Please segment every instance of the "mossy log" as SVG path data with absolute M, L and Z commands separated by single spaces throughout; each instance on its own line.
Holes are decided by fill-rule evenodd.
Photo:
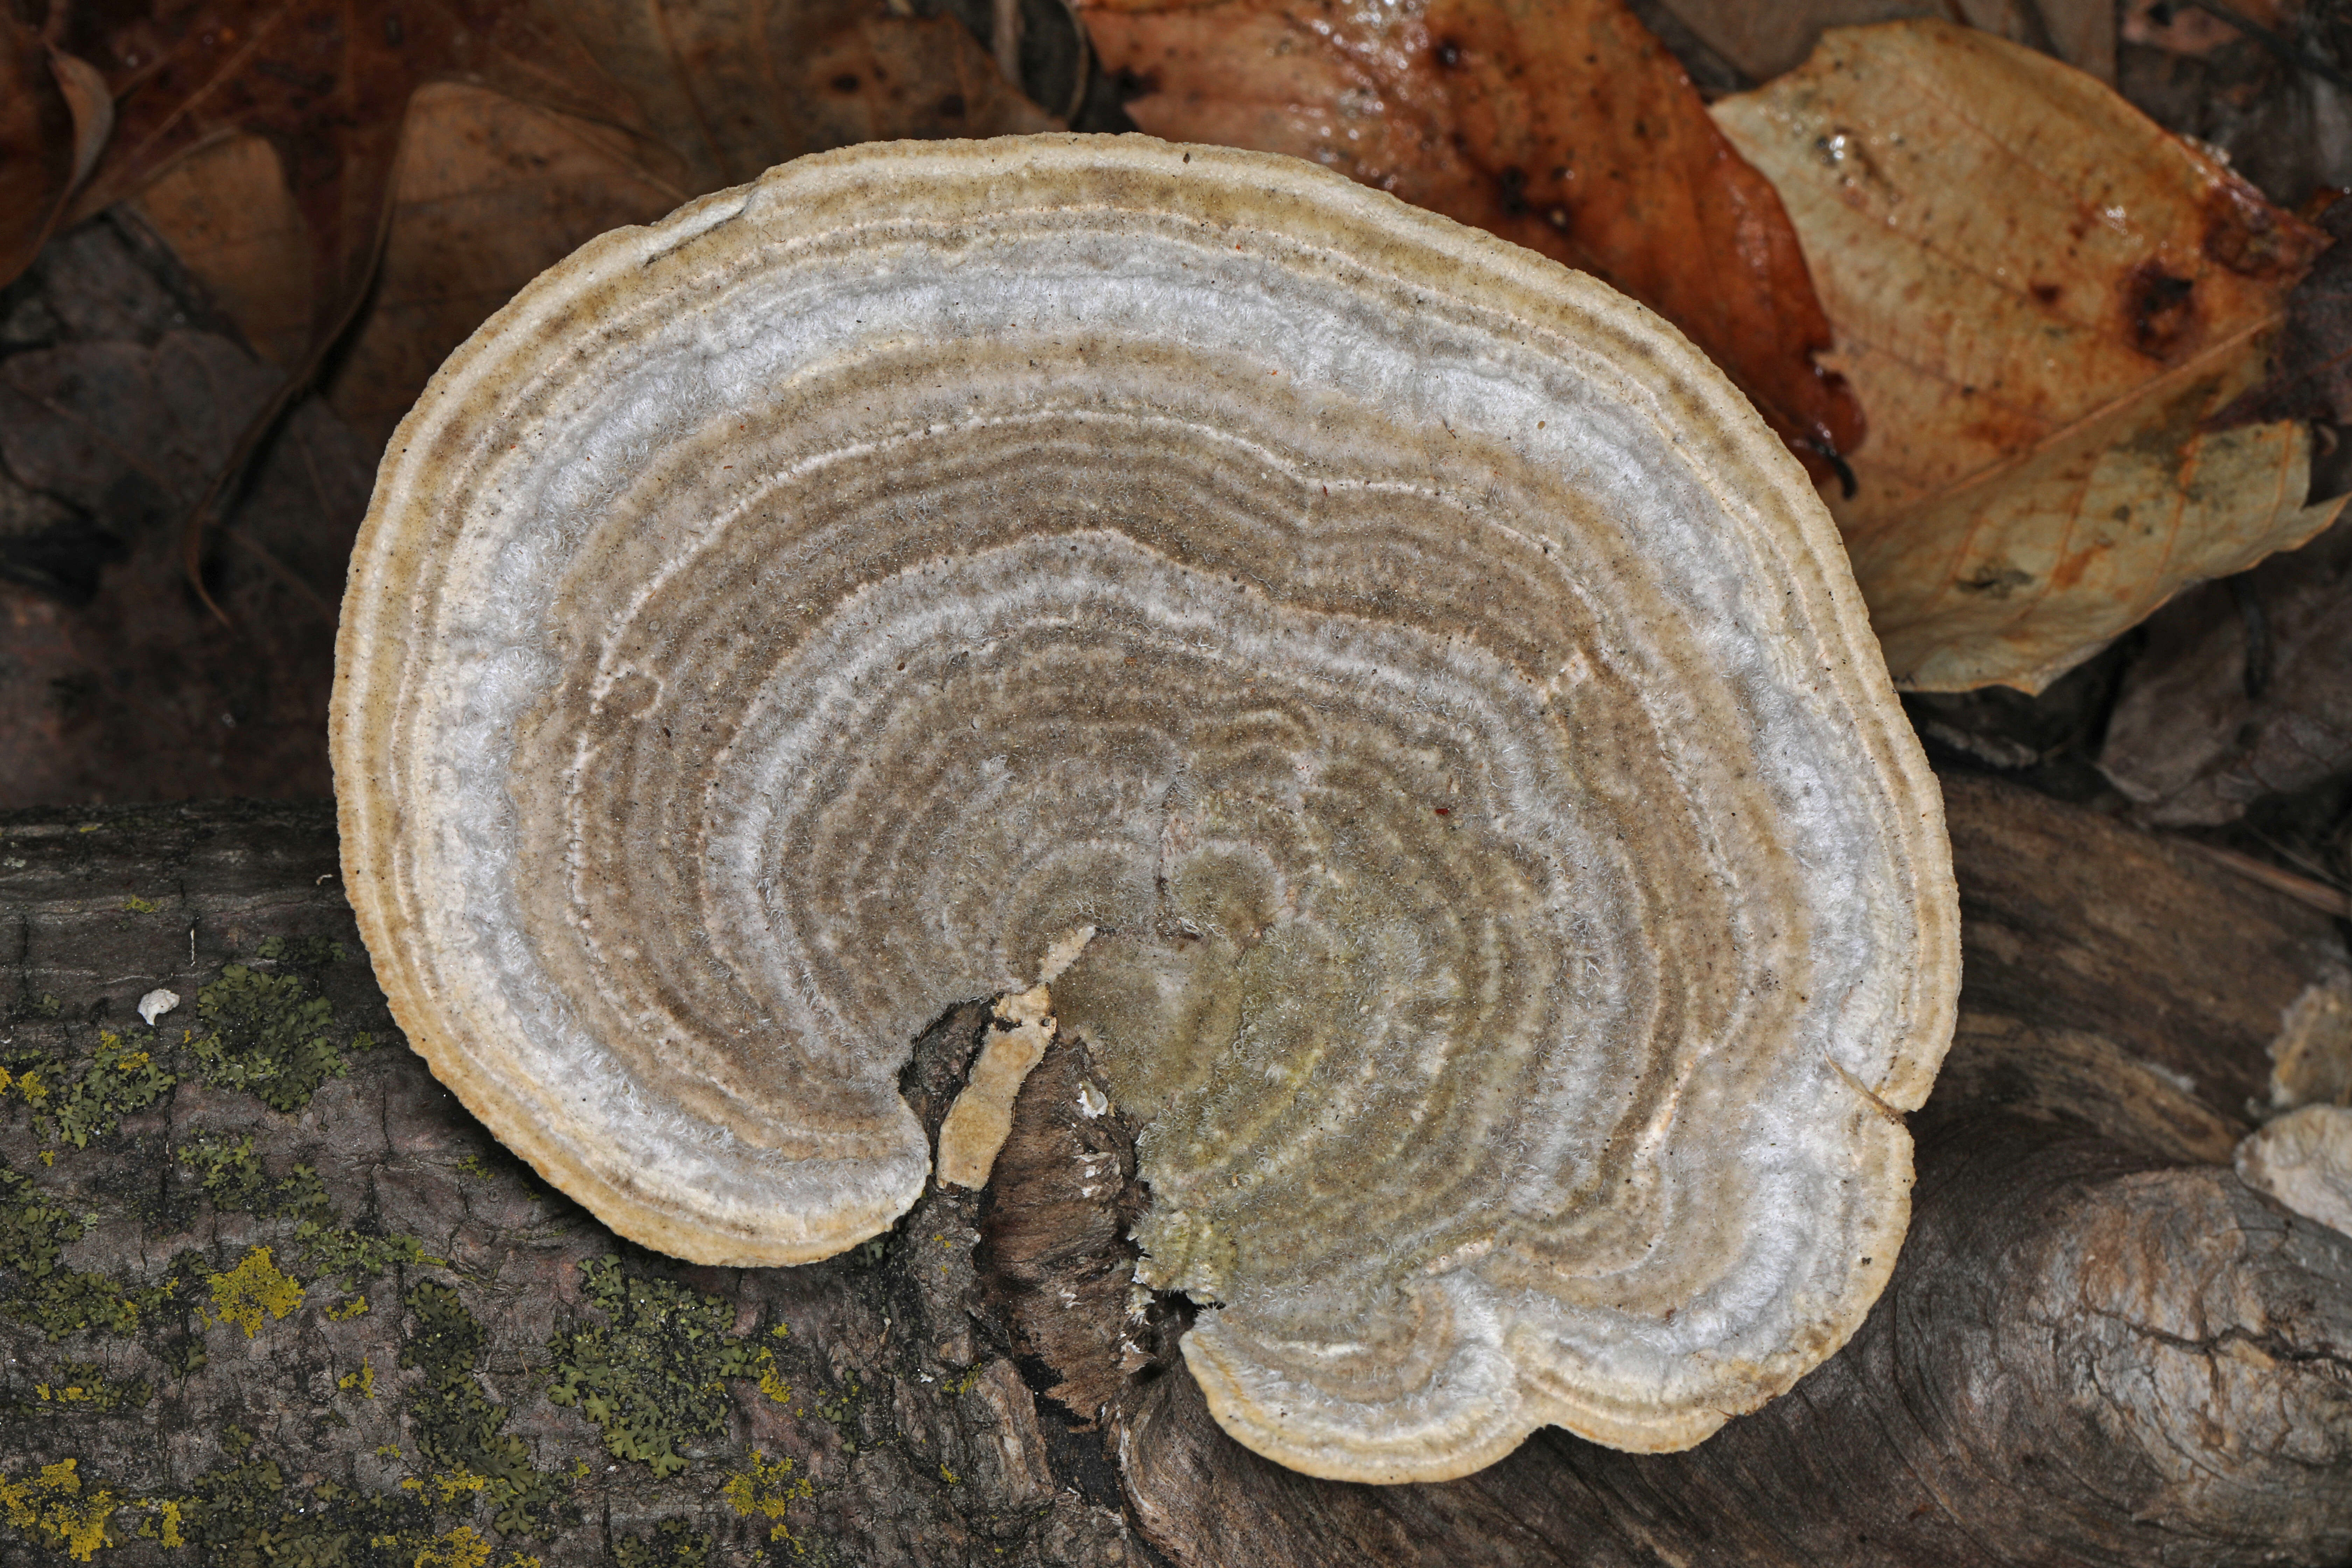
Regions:
M 504 1152 L 401 1045 L 351 929 L 327 805 L 215 805 L 0 816 L 0 911 L 10 970 L 0 988 L 0 1562 L 502 1567 L 506 1564 L 1639 1564 L 2341 1563 L 2352 1550 L 2352 1239 L 2288 1214 L 2240 1184 L 2227 1161 L 2269 1089 L 2281 1030 L 2347 1016 L 2344 941 L 2331 921 L 2155 837 L 1981 779 L 1946 780 L 1967 925 L 1962 1028 L 1934 1098 L 1919 1115 L 1915 1221 L 1894 1280 L 1853 1342 L 1787 1395 L 1683 1455 L 1627 1456 L 1547 1430 L 1488 1470 L 1446 1485 L 1376 1488 L 1313 1481 L 1248 1455 L 1214 1426 L 1176 1353 L 1189 1304 L 1134 1297 L 1127 1229 L 1140 1208 L 1129 1129 L 1077 1111 L 1082 1051 L 1058 1045 L 1029 1081 L 987 1192 L 929 1195 L 893 1232 L 826 1264 L 775 1271 L 691 1268 L 623 1243 Z M 983 1026 L 977 1005 L 943 1017 L 914 1048 L 906 1092 L 935 1130 Z M 162 989 L 178 1001 L 145 1023 L 141 1000 Z

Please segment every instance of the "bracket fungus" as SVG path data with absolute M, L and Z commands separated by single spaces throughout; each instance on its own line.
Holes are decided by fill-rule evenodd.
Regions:
M 1633 1450 L 1685 1447 L 1786 1388 L 1853 1331 L 1888 1276 L 1907 1220 L 1909 1135 L 1951 1031 L 1958 919 L 1937 790 L 1896 704 L 1834 530 L 1800 468 L 1720 374 L 1669 326 L 1597 281 L 1299 162 L 1131 137 L 863 146 L 812 158 L 590 244 L 525 289 L 450 359 L 394 437 L 357 549 L 341 631 L 332 739 L 349 892 L 394 1015 L 437 1074 L 511 1147 L 624 1236 L 701 1262 L 782 1265 L 825 1258 L 887 1228 L 925 1190 L 931 1150 L 897 1087 L 913 1037 L 951 1004 L 995 995 L 1017 1026 L 1076 1037 L 1140 1135 L 1142 1280 L 1205 1304 L 1182 1349 L 1220 1423 L 1248 1447 L 1299 1471 L 1371 1482 L 1448 1479 L 1492 1462 L 1544 1423 Z

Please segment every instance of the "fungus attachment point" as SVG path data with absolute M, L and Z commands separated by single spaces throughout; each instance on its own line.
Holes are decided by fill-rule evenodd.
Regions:
M 971 1068 L 967 1085 L 952 1104 L 940 1128 L 936 1172 L 940 1184 L 975 1189 L 983 1186 L 1011 1130 L 1013 1101 L 1030 1071 L 1041 1061 L 1056 1028 L 1046 985 L 1041 984 L 1027 992 L 998 1001 L 993 1013 L 1002 1028 L 991 1031 Z
M 931 1150 L 896 1086 L 912 1038 L 949 1005 L 995 994 L 1003 1022 L 940 1138 L 941 1179 L 984 1181 L 1019 1078 L 1055 1026 L 1083 1038 L 1108 1100 L 1138 1122 L 1145 1279 L 1205 1302 L 1182 1347 L 1219 1422 L 1256 1451 L 1309 1473 L 1379 1482 L 1464 1475 L 1549 1422 L 1631 1449 L 1683 1447 L 1787 1387 L 1852 1333 L 1888 1275 L 1907 1219 L 1907 1110 L 1925 1098 L 1952 1026 L 1958 925 L 1937 792 L 1890 689 L 1834 531 L 1801 469 L 1724 378 L 1667 325 L 1593 280 L 1297 162 L 1144 139 L 1069 137 L 849 148 L 599 239 L 529 287 L 447 363 L 394 440 L 354 558 L 339 650 L 333 743 L 350 896 L 395 1016 L 446 1083 L 547 1178 L 633 1239 L 700 1261 L 776 1265 L 825 1258 L 887 1227 L 924 1189 Z

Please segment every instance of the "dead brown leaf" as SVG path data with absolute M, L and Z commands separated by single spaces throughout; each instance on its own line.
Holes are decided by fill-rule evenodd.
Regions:
M 597 232 L 658 216 L 680 199 L 675 187 L 649 177 L 622 140 L 594 124 L 464 85 L 433 83 L 414 98 L 382 268 L 368 307 L 322 387 L 339 416 L 373 443 L 381 444 L 446 354 L 530 278 Z M 135 204 L 264 353 L 283 367 L 298 366 L 310 341 L 310 279 L 299 238 L 299 220 L 267 142 L 242 136 L 215 143 L 184 161 L 144 191 Z
M 2352 765 L 2352 521 L 2333 527 L 2304 549 L 2274 557 L 2231 583 L 2200 585 L 2167 606 L 2150 622 L 2148 646 L 2126 674 L 2098 759 L 2099 768 L 2148 822 L 2159 825 L 2215 825 L 2237 819 L 2256 801 L 2308 788 Z
M 70 189 L 73 165 L 73 128 L 70 109 L 50 69 L 48 47 L 37 28 L 0 14 L 0 280 L 11 277 L 26 266 L 46 238 Z
M 2219 430 L 2265 421 L 2308 419 L 2352 426 L 2352 195 L 2336 199 L 2318 216 L 2319 226 L 2334 241 L 2288 297 L 2285 321 L 2265 379 L 2218 413 L 2210 426 Z
M 223 491 L 239 479 L 260 441 L 359 310 L 372 284 L 385 234 L 391 185 L 410 98 L 428 81 L 460 79 L 495 87 L 513 97 L 625 124 L 635 109 L 562 26 L 527 0 L 206 0 L 184 9 L 167 4 L 73 7 L 61 12 L 68 48 L 99 69 L 116 99 L 117 130 L 72 209 L 84 216 L 136 192 L 162 170 L 208 143 L 243 134 L 268 142 L 299 222 L 309 277 L 310 330 L 301 361 L 254 417 L 193 511 L 184 548 L 185 571 L 201 594 L 205 527 Z
M 863 139 L 1041 131 L 1055 123 L 1003 80 L 983 49 L 952 19 L 893 16 L 840 0 L 779 7 L 615 3 L 569 9 L 576 46 L 626 92 L 638 133 L 495 90 L 449 81 L 424 86 L 410 99 L 380 275 L 367 312 L 325 386 L 336 412 L 372 440 L 386 437 L 445 356 L 523 283 L 601 231 L 656 217 L 698 193 L 740 181 L 798 154 Z M 310 272 L 289 241 L 301 225 L 269 142 L 236 136 L 204 148 L 148 185 L 138 200 L 144 214 L 268 355 L 292 367 L 310 341 Z
M 1909 18 L 1936 17 L 1957 21 L 2041 50 L 2112 83 L 2116 75 L 2117 28 L 2113 0 L 1666 0 L 1667 8 L 1718 55 L 1759 83 L 1801 65 L 1827 29 Z
M 1081 6 L 1104 68 L 1126 75 L 1136 89 L 1125 107 L 1139 127 L 1156 135 L 1293 153 L 1597 275 L 1658 310 L 1717 360 L 1802 456 L 1851 451 L 1862 435 L 1861 412 L 1846 387 L 1811 357 L 1828 344 L 1827 325 L 1778 196 L 1717 132 L 1681 67 L 1617 0 L 1413 0 L 1376 7 L 1349 7 L 1329 0 L 1083 0 Z
M 374 458 L 317 399 L 299 404 L 265 455 L 206 574 L 209 591 L 236 619 L 234 632 L 215 624 L 183 578 L 176 542 L 181 518 L 283 376 L 208 327 L 168 254 L 123 219 L 80 225 L 47 247 L 16 291 L 11 324 L 23 331 L 0 366 L 0 808 L 47 802 L 164 800 L 189 796 L 322 795 L 329 787 L 322 721 L 331 681 L 336 598 L 352 536 L 364 507 Z
M 1805 67 L 1763 89 L 1717 103 L 1717 121 L 1781 190 L 1839 336 L 1837 359 L 1869 409 L 1874 437 L 1854 461 L 1858 492 L 1832 502 L 1897 683 L 1927 691 L 2002 683 L 2036 691 L 2191 582 L 2234 572 L 2323 528 L 2336 509 L 2305 507 L 2310 441 L 2301 425 L 2275 423 L 2215 435 L 2203 423 L 2256 376 L 2285 296 L 2325 239 L 2087 76 L 1989 35 L 1931 21 L 1832 31 Z
M 2177 0 L 2125 0 L 2120 33 L 2125 42 L 2159 48 L 2172 54 L 2200 57 L 2245 39 L 2247 32 L 2209 10 Z M 2290 17 L 2291 0 L 2231 0 L 2226 9 L 2251 25 L 2276 32 Z
M 558 20 L 527 0 L 436 0 L 394 5 L 381 0 L 211 0 L 195 7 L 82 8 L 70 13 L 69 47 L 100 69 L 117 97 L 117 132 L 75 207 L 85 215 L 140 190 L 161 171 L 196 148 L 243 133 L 269 144 L 307 243 L 314 346 L 331 340 L 359 304 L 373 274 L 408 101 L 428 81 L 464 80 L 568 113 L 623 125 L 635 118 L 635 106 Z
M 88 174 L 112 130 L 112 100 L 89 65 L 50 46 L 38 27 L 0 13 L 0 284 L 16 276 L 28 265 L 55 226 L 75 185 Z

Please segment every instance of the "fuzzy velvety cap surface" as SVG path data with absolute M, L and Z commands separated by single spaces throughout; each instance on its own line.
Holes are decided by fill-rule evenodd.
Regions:
M 1220 1421 L 1255 1450 L 1309 1473 L 1384 1482 L 1465 1474 L 1548 1422 L 1632 1449 L 1685 1447 L 1786 1387 L 1849 1336 L 1886 1279 L 1907 1219 L 1907 1110 L 1925 1098 L 1952 1026 L 1958 924 L 1937 791 L 1894 698 L 1834 531 L 1801 470 L 1724 377 L 1669 326 L 1594 280 L 1295 161 L 1124 136 L 846 149 L 598 239 L 532 284 L 451 358 L 395 437 L 355 556 L 341 629 L 332 736 L 350 896 L 395 1016 L 443 1079 L 504 1140 L 622 1234 L 688 1258 L 757 1266 L 824 1258 L 887 1227 L 922 1191 L 929 1151 L 895 1082 L 913 1036 L 950 1003 L 1028 989 L 1058 940 L 1097 928 L 1052 997 L 1142 1131 L 1147 1279 L 1209 1303 L 1183 1346 Z

